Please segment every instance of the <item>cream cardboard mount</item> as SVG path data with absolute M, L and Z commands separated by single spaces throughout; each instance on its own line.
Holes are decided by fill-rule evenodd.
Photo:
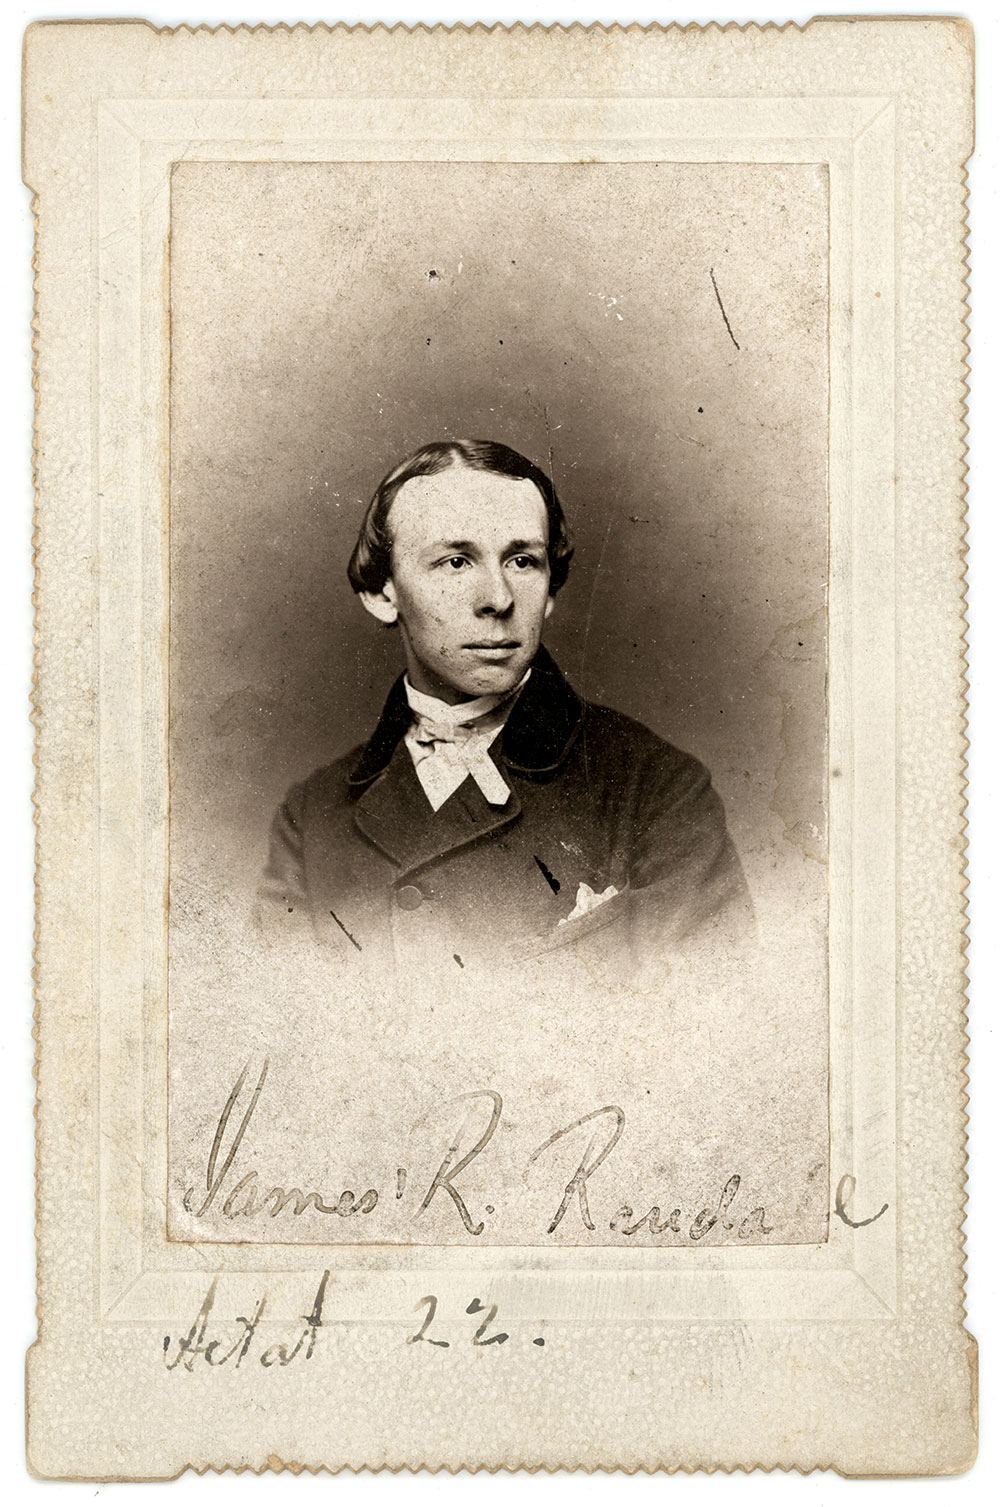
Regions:
M 964 21 L 929 18 L 815 20 L 804 28 L 156 28 L 144 22 L 37 23 L 26 35 L 24 177 L 36 211 L 38 1338 L 27 1358 L 28 1464 L 42 1478 L 163 1479 L 191 1469 L 833 1469 L 848 1475 L 955 1474 L 974 1460 L 976 1344 L 963 1325 L 965 1058 L 963 891 L 965 164 L 972 150 L 972 33 Z

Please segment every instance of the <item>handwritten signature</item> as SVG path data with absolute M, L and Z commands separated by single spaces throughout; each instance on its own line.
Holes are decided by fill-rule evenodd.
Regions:
M 294 1218 L 310 1212 L 342 1219 L 373 1215 L 385 1196 L 374 1186 L 358 1195 L 352 1188 L 333 1193 L 274 1184 L 268 1187 L 255 1166 L 244 1171 L 239 1162 L 241 1148 L 265 1089 L 269 1065 L 266 1060 L 252 1088 L 248 1063 L 239 1074 L 221 1111 L 207 1160 L 204 1193 L 198 1198 L 193 1187 L 184 1193 L 183 1208 L 196 1219 L 205 1219 L 211 1212 L 233 1221 L 264 1215 L 274 1219 L 289 1210 Z M 566 1221 L 597 1231 L 588 1183 L 618 1147 L 626 1127 L 626 1112 L 618 1105 L 605 1105 L 581 1116 L 548 1137 L 526 1158 L 525 1179 L 543 1177 L 563 1142 L 583 1149 L 574 1153 L 575 1169 L 566 1184 L 554 1188 L 545 1231 L 551 1236 Z M 446 1201 L 467 1233 L 479 1237 L 486 1228 L 485 1216 L 495 1213 L 494 1205 L 486 1203 L 482 1216 L 474 1216 L 460 1181 L 467 1168 L 487 1151 L 503 1115 L 502 1095 L 492 1088 L 459 1094 L 441 1107 L 457 1109 L 455 1129 L 449 1134 L 434 1174 L 416 1183 L 423 1191 L 412 1217 L 419 1218 L 437 1199 Z M 745 1212 L 734 1209 L 743 1179 L 733 1172 L 714 1199 L 692 1217 L 679 1208 L 657 1203 L 643 1210 L 623 1201 L 597 1215 L 611 1230 L 630 1237 L 641 1232 L 678 1241 L 700 1242 L 713 1232 L 717 1238 L 733 1234 L 742 1241 L 774 1232 L 762 1205 Z M 395 1200 L 404 1198 L 410 1180 L 407 1168 L 396 1168 Z

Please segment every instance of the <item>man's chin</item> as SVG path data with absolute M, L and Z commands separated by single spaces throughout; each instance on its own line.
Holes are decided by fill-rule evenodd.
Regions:
M 514 659 L 497 663 L 484 662 L 468 668 L 461 675 L 451 679 L 454 690 L 465 699 L 472 699 L 487 695 L 503 695 L 515 689 L 521 682 L 531 662 L 520 655 Z
M 490 666 L 463 678 L 463 684 L 457 688 L 463 697 L 471 699 L 486 695 L 503 695 L 514 689 L 524 676 L 526 666 L 512 669 L 506 666 Z
M 480 656 L 471 650 L 460 650 L 446 660 L 421 661 L 414 655 L 408 655 L 408 668 L 411 681 L 416 689 L 450 702 L 474 699 L 489 695 L 503 696 L 517 688 L 523 679 L 537 652 L 537 644 L 529 650 L 528 645 L 521 644 L 509 657 L 493 657 L 488 653 Z

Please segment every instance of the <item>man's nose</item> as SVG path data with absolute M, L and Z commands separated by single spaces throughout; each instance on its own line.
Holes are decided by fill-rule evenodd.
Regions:
M 476 607 L 480 613 L 495 615 L 505 615 L 512 606 L 514 600 L 506 574 L 502 567 L 488 568 L 484 571 L 479 584 L 479 592 Z

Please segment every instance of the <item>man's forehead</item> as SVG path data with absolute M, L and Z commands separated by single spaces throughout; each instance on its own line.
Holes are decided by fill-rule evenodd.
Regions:
M 543 539 L 547 533 L 544 501 L 538 487 L 529 478 L 516 478 L 454 466 L 433 475 L 410 478 L 400 489 L 393 501 L 390 512 L 392 530 L 398 539 L 400 532 L 438 537 L 443 529 L 451 536 L 460 524 L 464 537 L 474 525 L 492 534 L 510 529 L 521 535 L 531 528 Z

